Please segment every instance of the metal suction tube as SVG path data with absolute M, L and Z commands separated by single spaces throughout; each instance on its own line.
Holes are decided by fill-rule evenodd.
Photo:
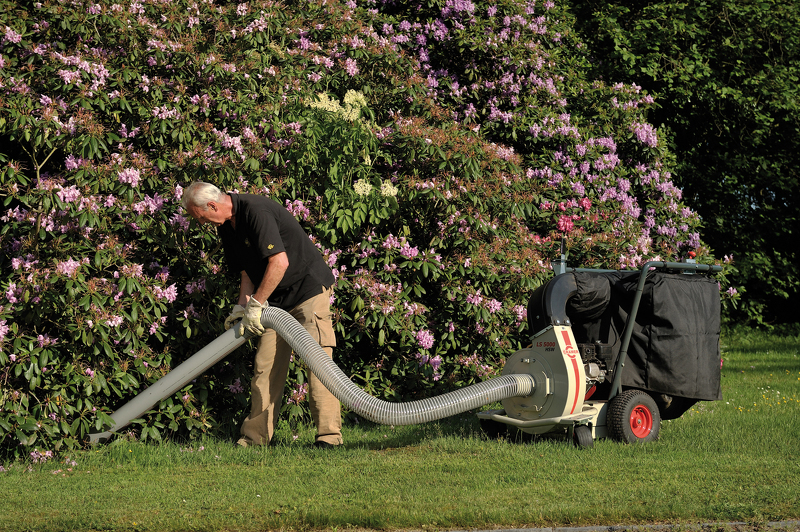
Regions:
M 393 425 L 406 425 L 427 422 L 447 417 L 509 398 L 527 396 L 533 393 L 535 382 L 530 374 L 506 375 L 472 385 L 440 396 L 404 403 L 392 403 L 370 396 L 350 380 L 311 336 L 288 312 L 275 307 L 268 307 L 263 310 L 261 321 L 264 327 L 274 329 L 293 349 L 333 395 L 349 408 L 366 419 L 380 424 Z M 234 326 L 137 396 L 111 415 L 114 424 L 106 432 L 90 435 L 90 442 L 102 442 L 150 409 L 153 405 L 170 396 L 243 344 L 251 336 L 248 332 L 243 336 L 238 335 L 238 327 Z

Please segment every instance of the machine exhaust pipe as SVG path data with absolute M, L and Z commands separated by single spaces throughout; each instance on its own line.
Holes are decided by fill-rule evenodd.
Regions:
M 502 376 L 435 397 L 403 403 L 392 403 L 370 396 L 350 380 L 311 336 L 287 311 L 274 307 L 268 307 L 263 310 L 261 322 L 264 327 L 272 329 L 285 340 L 332 394 L 349 408 L 366 419 L 380 424 L 393 425 L 406 425 L 423 423 L 451 416 L 492 403 L 515 397 L 524 397 L 532 394 L 535 387 L 534 378 L 528 374 L 514 374 Z M 170 396 L 242 345 L 251 335 L 239 335 L 238 327 L 234 326 L 135 397 L 111 415 L 113 422 L 106 432 L 89 434 L 90 443 L 103 442 L 149 410 L 153 405 Z

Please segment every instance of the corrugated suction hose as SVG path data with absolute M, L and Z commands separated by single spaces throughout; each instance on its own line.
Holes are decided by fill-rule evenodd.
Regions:
M 391 425 L 417 424 L 443 418 L 508 398 L 531 395 L 535 385 L 532 375 L 527 374 L 506 375 L 482 382 L 436 397 L 403 403 L 394 403 L 381 400 L 369 395 L 351 381 L 331 359 L 323 349 L 291 315 L 280 309 L 269 307 L 262 312 L 262 324 L 266 327 L 273 328 L 295 351 L 332 394 L 348 407 L 363 417 L 377 423 Z
M 349 408 L 368 420 L 381 424 L 394 425 L 417 424 L 443 418 L 508 398 L 526 396 L 533 393 L 535 382 L 530 374 L 506 375 L 476 384 L 436 397 L 404 403 L 392 403 L 370 396 L 350 380 L 311 336 L 288 312 L 275 307 L 266 307 L 263 312 L 261 321 L 264 327 L 274 329 L 293 349 L 333 395 Z M 234 326 L 128 402 L 112 414 L 113 425 L 106 432 L 89 434 L 90 442 L 101 442 L 147 412 L 153 405 L 170 396 L 242 345 L 251 335 L 247 332 L 243 337 L 237 333 L 238 327 Z

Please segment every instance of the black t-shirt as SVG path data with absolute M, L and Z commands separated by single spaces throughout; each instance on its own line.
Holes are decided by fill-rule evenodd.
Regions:
M 285 310 L 290 310 L 307 299 L 322 293 L 323 289 L 333 285 L 335 278 L 316 247 L 291 213 L 275 200 L 259 195 L 230 193 L 236 224 L 235 231 L 230 222 L 226 222 L 217 229 L 222 241 L 227 262 L 233 272 L 245 271 L 256 287 L 261 283 L 271 255 L 281 252 L 287 252 L 289 265 L 282 280 L 269 298 L 269 304 Z

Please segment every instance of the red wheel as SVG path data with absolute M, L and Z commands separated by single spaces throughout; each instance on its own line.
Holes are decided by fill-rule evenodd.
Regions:
M 627 390 L 612 399 L 608 405 L 607 422 L 609 433 L 612 439 L 625 443 L 648 442 L 657 440 L 660 429 L 661 418 L 657 405 L 650 395 L 640 390 Z
M 642 405 L 638 405 L 632 409 L 630 417 L 630 424 L 631 430 L 636 437 L 640 438 L 644 438 L 652 432 L 653 424 L 653 417 L 649 409 Z

